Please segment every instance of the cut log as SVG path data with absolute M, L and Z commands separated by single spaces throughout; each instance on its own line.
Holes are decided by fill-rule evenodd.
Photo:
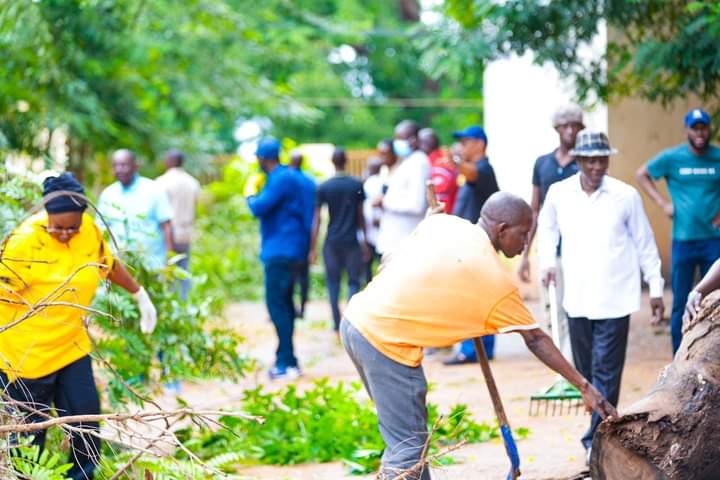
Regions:
M 604 480 L 703 480 L 720 479 L 720 291 L 716 291 L 706 298 L 697 317 L 685 327 L 682 343 L 674 359 L 661 373 L 656 384 L 646 396 L 621 412 L 621 417 L 601 423 L 595 435 L 592 448 L 591 473 L 593 479 Z

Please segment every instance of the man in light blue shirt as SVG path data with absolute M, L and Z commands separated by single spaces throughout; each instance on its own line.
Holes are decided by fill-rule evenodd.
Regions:
M 134 152 L 122 148 L 112 154 L 112 169 L 117 181 L 106 188 L 100 195 L 98 209 L 108 224 L 120 248 L 124 250 L 131 250 L 140 254 L 150 269 L 159 269 L 165 265 L 168 251 L 172 250 L 172 234 L 170 221 L 174 215 L 166 193 L 155 181 L 138 175 L 138 166 Z

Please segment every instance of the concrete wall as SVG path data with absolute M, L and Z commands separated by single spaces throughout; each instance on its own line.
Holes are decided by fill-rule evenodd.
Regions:
M 611 158 L 610 174 L 638 188 L 634 175 L 638 167 L 664 149 L 686 141 L 683 123 L 684 114 L 691 108 L 699 105 L 692 100 L 677 102 L 666 110 L 660 105 L 637 99 L 624 99 L 620 101 L 610 104 L 608 108 L 609 138 L 612 145 L 619 150 L 619 154 Z M 671 243 L 671 222 L 655 204 L 643 194 L 645 209 L 652 225 L 663 262 L 663 268 L 666 280 L 669 284 L 670 249 Z M 662 180 L 658 183 L 663 194 L 667 195 L 666 183 Z

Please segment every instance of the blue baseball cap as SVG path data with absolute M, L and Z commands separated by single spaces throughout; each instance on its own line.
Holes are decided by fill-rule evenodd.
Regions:
M 686 128 L 692 128 L 696 123 L 701 123 L 705 125 L 710 125 L 711 121 L 710 115 L 705 111 L 699 108 L 695 108 L 687 112 L 685 116 L 684 122 Z
M 256 151 L 256 156 L 260 159 L 278 159 L 281 147 L 280 142 L 276 138 L 272 137 L 265 137 L 259 141 Z
M 454 132 L 452 136 L 456 139 L 470 138 L 478 140 L 483 140 L 487 145 L 487 138 L 486 134 L 484 130 L 481 126 L 477 125 L 473 125 L 468 127 L 463 130 Z

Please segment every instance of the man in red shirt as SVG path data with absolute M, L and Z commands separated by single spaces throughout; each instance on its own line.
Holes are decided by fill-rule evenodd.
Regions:
M 445 213 L 451 214 L 454 206 L 458 190 L 457 179 L 458 173 L 456 164 L 451 159 L 448 153 L 439 146 L 439 139 L 435 132 L 430 128 L 424 128 L 418 133 L 420 147 L 428 156 L 430 163 L 430 169 L 431 179 L 433 183 L 438 201 L 444 203 L 445 207 Z

